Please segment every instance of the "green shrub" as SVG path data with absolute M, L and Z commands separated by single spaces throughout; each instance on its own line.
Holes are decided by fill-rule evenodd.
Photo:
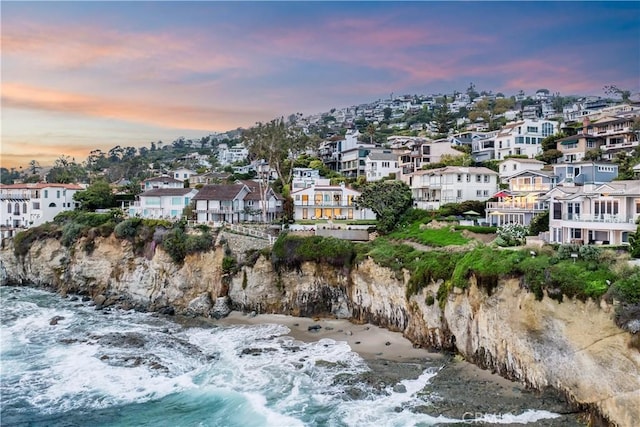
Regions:
M 229 256 L 225 256 L 222 261 L 222 269 L 223 273 L 227 274 L 231 274 L 235 272 L 236 270 L 237 264 L 238 266 L 237 261 L 235 257 Z
M 619 279 L 614 282 L 611 287 L 611 295 L 618 300 L 624 303 L 633 304 L 640 304 L 640 269 L 636 269 L 625 277 Z
M 138 231 L 138 227 L 142 222 L 141 218 L 130 218 L 121 222 L 115 226 L 114 231 L 116 237 L 123 239 L 127 239 L 132 240 L 136 235 Z
M 185 243 L 185 249 L 187 254 L 192 254 L 194 253 L 207 251 L 213 248 L 214 243 L 213 236 L 207 231 L 197 235 L 187 235 Z
M 433 295 L 430 294 L 425 297 L 425 304 L 428 306 L 430 306 L 434 304 L 435 303 L 435 299 Z
M 62 245 L 68 247 L 72 246 L 88 229 L 88 227 L 82 225 L 82 224 L 74 222 L 68 222 L 63 226 L 61 240 Z
M 62 229 L 54 223 L 47 222 L 39 226 L 33 227 L 18 233 L 13 237 L 14 253 L 17 256 L 25 256 L 28 252 L 33 242 L 39 240 L 50 238 L 59 238 L 62 234 Z
M 329 237 L 314 236 L 308 237 L 292 236 L 288 234 L 283 234 L 275 242 L 272 249 L 272 262 L 278 271 L 283 267 L 291 269 L 295 268 L 299 269 L 303 262 L 312 261 L 320 263 L 326 263 L 336 267 L 351 269 L 356 256 L 353 243 L 347 240 L 343 240 Z
M 175 228 L 168 231 L 164 236 L 162 242 L 162 246 L 176 264 L 182 264 L 186 256 L 186 233 L 180 228 Z

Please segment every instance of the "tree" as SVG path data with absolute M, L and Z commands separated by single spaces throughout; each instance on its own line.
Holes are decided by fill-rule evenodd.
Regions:
M 622 102 L 628 103 L 630 101 L 631 91 L 629 90 L 625 90 L 621 89 L 614 85 L 608 85 L 604 87 L 604 91 L 606 94 L 613 95 L 618 95 L 622 98 Z
M 447 134 L 452 125 L 453 121 L 453 116 L 445 99 L 445 103 L 440 106 L 437 110 L 434 116 L 438 133 L 443 134 Z
M 384 120 L 388 120 L 391 118 L 392 114 L 392 109 L 389 107 L 385 107 L 383 110 L 383 114 Z
M 116 202 L 115 197 L 108 183 L 103 180 L 97 180 L 83 191 L 78 192 L 74 194 L 73 199 L 79 203 L 82 210 L 92 210 L 116 207 Z
M 269 181 L 270 169 L 275 170 L 277 177 L 283 182 L 284 198 L 289 197 L 289 191 L 294 171 L 288 158 L 296 158 L 308 147 L 310 139 L 296 126 L 288 126 L 282 117 L 267 123 L 259 122 L 252 128 L 243 132 L 242 139 L 249 152 L 251 160 L 263 160 L 258 171 L 263 213 L 263 221 L 266 222 L 267 212 L 267 194 Z
M 378 223 L 377 229 L 382 233 L 388 233 L 392 231 L 401 219 L 404 213 L 412 207 L 412 197 L 410 188 L 403 181 L 390 180 L 370 183 L 364 187 L 360 196 L 355 201 L 356 206 L 360 208 L 369 208 L 375 213 Z
M 34 175 L 38 174 L 38 173 L 41 168 L 41 167 L 38 161 L 34 160 L 31 160 L 29 163 L 29 170 L 32 175 Z
M 49 173 L 47 175 L 47 182 L 54 183 L 73 183 L 85 180 L 87 176 L 86 170 L 80 165 L 76 163 L 74 158 L 64 155 L 63 155 L 54 161 L 54 167 L 50 169 Z
M 375 135 L 377 128 L 375 124 L 373 123 L 371 123 L 367 125 L 365 134 L 366 133 L 369 137 L 369 143 L 372 144 L 373 144 L 373 139 Z

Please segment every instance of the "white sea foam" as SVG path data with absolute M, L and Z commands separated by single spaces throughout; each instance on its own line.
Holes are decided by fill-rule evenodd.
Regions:
M 264 426 L 330 425 L 337 426 L 416 426 L 468 422 L 482 423 L 523 424 L 560 416 L 546 411 L 529 410 L 521 414 L 469 414 L 461 420 L 419 413 L 415 409 L 430 402 L 422 390 L 437 373 L 435 368 L 426 369 L 417 379 L 401 381 L 401 386 L 391 387 L 381 392 L 358 380 L 359 375 L 369 370 L 363 359 L 344 342 L 327 339 L 309 343 L 296 341 L 286 335 L 291 331 L 284 326 L 271 324 L 212 328 L 182 328 L 167 319 L 146 314 L 114 310 L 106 316 L 86 304 L 72 303 L 52 296 L 50 306 L 23 302 L 12 306 L 8 322 L 3 319 L 2 374 L 3 405 L 13 405 L 22 398 L 43 413 L 57 414 L 64 411 L 102 408 L 130 404 L 157 403 L 161 408 L 167 400 L 177 407 L 188 401 L 191 405 L 221 405 L 226 408 L 219 413 L 229 417 L 229 425 Z M 361 398 L 350 399 L 348 391 L 354 387 L 362 391 Z M 65 317 L 54 326 L 49 325 L 50 319 L 57 315 Z M 203 420 L 202 425 L 210 425 L 211 420 Z M 207 417 L 205 410 L 198 416 Z

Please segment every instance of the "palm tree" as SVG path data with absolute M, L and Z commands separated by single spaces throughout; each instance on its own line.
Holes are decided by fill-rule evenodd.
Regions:
M 373 143 L 373 139 L 377 129 L 376 125 L 373 123 L 371 123 L 367 125 L 365 132 L 368 136 L 369 134 L 370 141 L 369 141 L 372 145 Z

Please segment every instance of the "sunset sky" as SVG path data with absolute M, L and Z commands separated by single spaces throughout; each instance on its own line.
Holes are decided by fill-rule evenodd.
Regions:
M 179 137 L 196 138 L 299 112 L 307 115 L 403 94 L 425 94 L 464 91 L 472 81 L 478 89 L 513 95 L 522 89 L 529 95 L 542 88 L 565 95 L 602 95 L 606 84 L 640 93 L 640 2 L 178 2 L 1 2 L 1 56 L 2 124 L 1 166 L 8 167 L 26 166 L 32 158 L 47 166 L 64 153 L 82 162 L 93 148 L 108 149 L 116 145 L 139 147 L 160 140 L 169 143 Z

